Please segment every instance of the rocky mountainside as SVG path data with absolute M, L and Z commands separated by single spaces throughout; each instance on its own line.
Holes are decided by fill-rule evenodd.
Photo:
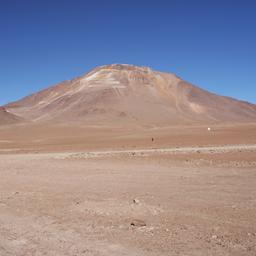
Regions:
M 129 124 L 165 126 L 179 124 L 185 124 L 229 122 L 245 122 L 256 121 L 256 105 L 226 97 L 216 95 L 195 86 L 170 73 L 166 73 L 155 71 L 150 68 L 121 64 L 114 64 L 99 67 L 84 75 L 70 81 L 66 81 L 5 106 L 8 112 L 34 122 L 46 121 L 63 122 L 82 122 L 86 124 L 106 124 L 125 123 Z
M 18 123 L 22 121 L 22 118 L 19 117 L 13 114 L 8 112 L 4 107 L 0 107 L 0 125 L 14 124 Z

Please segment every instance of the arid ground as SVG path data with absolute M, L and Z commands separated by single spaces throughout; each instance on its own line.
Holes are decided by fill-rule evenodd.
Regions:
M 156 129 L 126 131 L 108 130 L 106 137 L 102 129 L 93 128 L 76 128 L 64 127 L 60 128 L 36 126 L 27 131 L 25 126 L 0 127 L 0 256 L 59 255 L 92 255 L 107 256 L 136 255 L 140 256 L 161 255 L 233 255 L 256 255 L 256 124 L 245 125 L 213 126 L 209 132 L 206 127 L 183 127 Z

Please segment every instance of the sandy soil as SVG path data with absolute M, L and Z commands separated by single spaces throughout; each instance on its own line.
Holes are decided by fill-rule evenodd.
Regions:
M 256 255 L 256 153 L 255 144 L 249 145 L 186 149 L 181 148 L 164 151 L 132 150 L 117 152 L 108 151 L 104 154 L 72 153 L 48 153 L 6 154 L 0 155 L 0 256 L 15 255 L 19 256 L 40 255 L 104 255 L 108 256 L 133 255 L 238 255 Z
M 207 130 L 208 126 L 177 126 L 164 128 L 124 126 L 117 127 L 76 125 L 58 125 L 48 124 L 40 125 L 36 124 L 32 125 L 23 125 L 0 127 L 0 154 L 9 152 L 13 153 L 36 152 L 57 152 L 84 151 L 107 150 L 121 150 L 134 149 L 157 148 L 187 147 L 208 146 L 213 146 L 241 144 L 256 144 L 256 123 L 249 124 L 231 124 L 223 126 L 217 125 L 211 126 L 211 132 Z

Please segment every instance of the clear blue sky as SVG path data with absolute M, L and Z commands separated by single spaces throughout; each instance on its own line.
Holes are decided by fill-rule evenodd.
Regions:
M 216 93 L 226 95 L 256 103 L 256 0 L 193 0 L 123 1 L 51 0 L 1 0 L 0 8 L 0 105 L 10 102 L 66 79 L 70 79 L 80 75 L 99 65 L 114 63 L 126 63 L 149 66 L 158 70 L 173 72 L 190 82 Z

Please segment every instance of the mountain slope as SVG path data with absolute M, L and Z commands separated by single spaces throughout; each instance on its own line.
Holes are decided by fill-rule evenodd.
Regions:
M 4 107 L 0 107 L 0 125 L 14 124 L 18 123 L 22 121 L 22 118 L 19 117 L 13 114 L 8 112 Z
M 184 81 L 173 74 L 154 71 L 147 67 L 140 67 L 129 65 L 114 64 L 96 68 L 90 72 L 76 79 L 64 82 L 18 101 L 5 106 L 9 112 L 37 122 L 42 121 L 47 121 L 70 122 L 79 121 L 88 124 L 104 124 L 125 123 L 143 125 L 157 125 L 162 126 L 167 125 L 201 123 L 230 122 L 239 122 L 256 121 L 256 106 L 252 104 L 225 97 L 220 96 L 210 93 Z

